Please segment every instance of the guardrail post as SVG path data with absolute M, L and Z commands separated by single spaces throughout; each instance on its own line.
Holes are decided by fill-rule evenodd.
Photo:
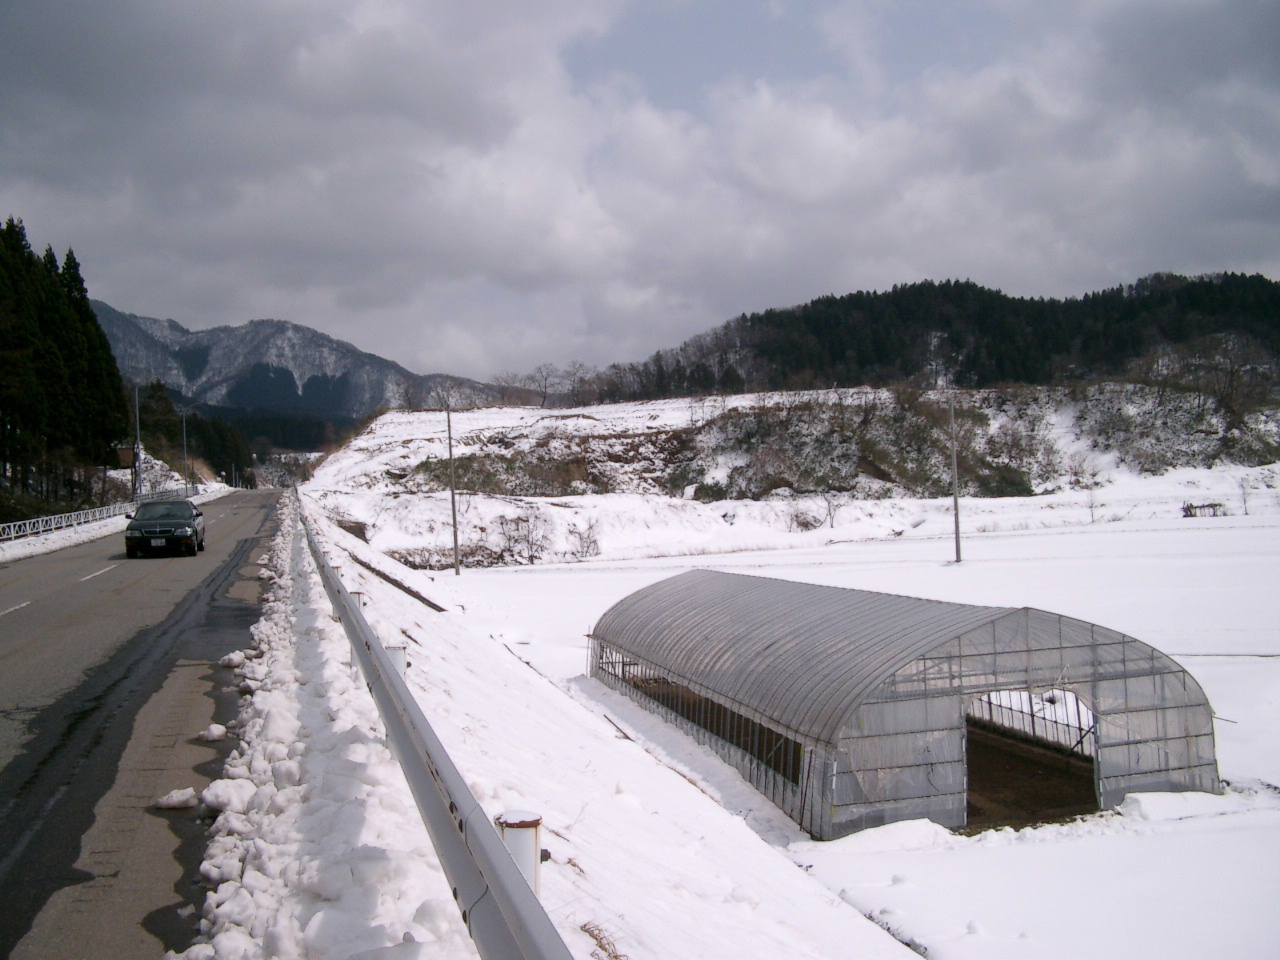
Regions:
M 405 676 L 408 664 L 406 647 L 402 645 L 400 646 L 388 646 L 384 647 L 393 665 L 398 673 L 401 677 Z
M 520 810 L 509 810 L 495 817 L 495 822 L 505 846 L 536 896 L 540 896 L 541 832 L 542 818 L 538 813 Z

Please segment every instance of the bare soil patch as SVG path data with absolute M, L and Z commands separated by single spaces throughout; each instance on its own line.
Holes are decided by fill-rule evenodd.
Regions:
M 1098 811 L 1092 759 L 1070 754 L 970 722 L 967 735 L 968 779 L 967 834 L 1001 826 L 1019 827 L 1069 818 Z

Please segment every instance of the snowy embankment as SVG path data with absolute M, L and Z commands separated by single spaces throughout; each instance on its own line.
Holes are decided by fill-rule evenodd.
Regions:
M 744 462 L 784 455 L 777 451 L 724 450 L 677 469 L 669 449 L 677 432 L 710 423 L 725 411 L 784 410 L 797 399 L 828 403 L 830 391 L 812 394 L 736 396 L 705 403 L 677 400 L 610 405 L 555 412 L 530 408 L 485 408 L 453 414 L 453 453 L 463 471 L 456 500 L 458 540 L 464 566 L 625 559 L 790 548 L 850 539 L 949 537 L 952 531 L 951 497 L 909 498 L 891 484 L 868 482 L 872 497 L 853 492 L 797 493 L 783 486 L 761 499 L 700 500 L 663 494 L 681 468 L 690 487 L 716 486 Z M 1124 450 L 1098 448 L 1099 438 L 1086 433 L 1078 410 L 1066 407 L 1040 412 L 1037 450 L 1061 472 L 1042 478 L 1043 495 L 1031 497 L 961 497 L 962 521 L 967 532 L 1025 531 L 1126 521 L 1177 519 L 1188 502 L 1234 515 L 1280 513 L 1280 471 L 1275 464 L 1253 467 L 1225 464 L 1212 469 L 1181 467 L 1153 476 L 1126 467 Z M 417 567 L 441 569 L 452 565 L 453 514 L 447 487 L 448 429 L 442 412 L 387 413 L 318 467 L 305 488 L 329 516 L 385 554 Z M 612 492 L 553 496 L 518 496 L 470 492 L 466 479 L 501 488 L 504 471 L 540 470 L 561 454 Z M 811 434 L 804 464 L 779 461 L 778 470 L 825 476 L 835 468 L 816 452 L 828 420 L 797 421 L 794 432 Z M 983 411 L 991 438 L 1025 430 L 1027 425 L 996 408 Z M 874 391 L 840 391 L 848 404 L 882 402 Z M 951 460 L 932 465 L 947 475 Z M 703 439 L 679 440 L 696 447 Z
M 835 894 L 940 959 L 1112 956 L 1161 960 L 1268 955 L 1280 947 L 1280 921 L 1266 900 L 1280 887 L 1280 748 L 1272 733 L 1280 724 L 1280 599 L 1273 588 L 1280 574 L 1280 514 L 1228 518 L 1104 523 L 1059 529 L 966 534 L 964 563 L 953 564 L 949 540 L 895 538 L 706 557 L 538 566 L 463 572 L 462 577 L 398 570 L 407 583 L 464 616 L 474 632 L 501 641 L 559 685 L 610 716 L 655 754 L 688 776 Z M 926 822 L 885 827 L 829 844 L 812 843 L 720 761 L 630 702 L 581 677 L 586 658 L 585 634 L 608 606 L 633 590 L 693 566 L 993 605 L 1025 604 L 1065 612 L 1123 630 L 1173 654 L 1200 679 L 1216 709 L 1219 768 L 1231 786 L 1224 797 L 1148 795 L 1131 798 L 1122 809 L 1066 824 L 962 838 Z M 348 537 L 343 544 L 358 556 L 370 548 Z
M 1231 787 L 1225 797 L 1136 795 L 1119 810 L 1060 825 L 960 838 L 927 822 L 896 824 L 829 844 L 815 844 L 716 758 L 630 702 L 583 677 L 586 632 L 606 607 L 631 590 L 694 564 L 674 559 L 467 571 L 459 578 L 410 570 L 331 526 L 325 537 L 349 587 L 365 593 L 367 617 L 386 642 L 406 643 L 419 702 L 489 814 L 518 807 L 542 813 L 552 860 L 543 867 L 543 901 L 576 957 L 601 949 L 586 931 L 608 938 L 631 960 L 673 956 L 911 956 L 862 918 L 866 914 L 937 959 L 1118 956 L 1158 959 L 1264 955 L 1280 942 L 1280 925 L 1267 901 L 1280 884 L 1280 796 L 1280 753 L 1269 734 L 1280 721 L 1280 668 L 1273 583 L 1280 568 L 1280 517 L 1270 516 L 1165 524 L 1121 522 L 1080 529 L 971 535 L 964 564 L 946 563 L 949 543 L 897 539 L 704 558 L 703 564 L 776 576 L 1002 604 L 1012 599 L 1083 615 L 1160 643 L 1200 677 L 1219 713 L 1219 758 Z M 376 737 L 380 728 L 308 559 L 295 542 L 274 548 L 273 567 L 280 572 L 253 656 L 240 668 L 254 691 L 238 732 L 246 744 L 228 774 L 254 786 L 221 787 L 244 812 L 223 813 L 207 870 L 218 886 L 208 914 L 221 938 L 192 957 L 462 956 L 461 928 L 402 782 Z M 386 577 L 448 608 L 436 614 Z
M 280 501 L 280 529 L 267 560 L 271 581 L 262 619 L 252 628 L 253 646 L 222 661 L 236 668 L 245 698 L 233 730 L 241 740 L 219 779 L 205 789 L 199 801 L 217 816 L 201 873 L 211 887 L 201 924 L 209 940 L 184 953 L 192 960 L 262 957 L 352 957 L 399 942 L 403 947 L 380 955 L 390 958 L 474 956 L 474 952 L 404 780 L 383 741 L 377 711 L 350 659 L 348 642 L 329 605 L 298 524 L 296 499 L 288 494 Z

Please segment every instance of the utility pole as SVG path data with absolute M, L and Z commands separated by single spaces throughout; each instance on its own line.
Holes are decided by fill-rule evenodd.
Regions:
M 189 497 L 190 475 L 190 471 L 187 447 L 186 418 L 186 412 L 183 410 L 182 417 L 183 445 L 184 463 L 184 495 Z
M 138 499 L 141 494 L 141 452 L 139 398 L 139 387 L 135 383 L 135 440 L 133 474 L 134 500 Z
M 453 541 L 453 552 L 455 576 L 460 576 L 460 568 L 459 545 L 456 504 L 456 488 L 451 423 L 451 396 L 446 392 L 445 401 L 450 479 L 450 494 Z
M 958 565 L 961 561 L 961 551 L 960 528 L 958 497 L 958 464 L 957 443 L 954 408 L 954 394 L 949 394 L 951 444 L 952 464 L 953 496 L 954 533 L 955 545 L 955 561 Z

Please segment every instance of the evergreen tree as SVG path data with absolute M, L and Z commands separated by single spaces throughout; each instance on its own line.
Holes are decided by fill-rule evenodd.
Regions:
M 69 250 L 61 266 L 50 247 L 37 257 L 29 246 L 23 222 L 10 216 L 0 231 L 0 494 L 33 496 L 46 501 L 85 501 L 90 488 L 89 479 L 96 468 L 114 464 L 114 445 L 125 437 L 127 418 L 118 370 L 106 339 L 92 311 L 78 262 Z

